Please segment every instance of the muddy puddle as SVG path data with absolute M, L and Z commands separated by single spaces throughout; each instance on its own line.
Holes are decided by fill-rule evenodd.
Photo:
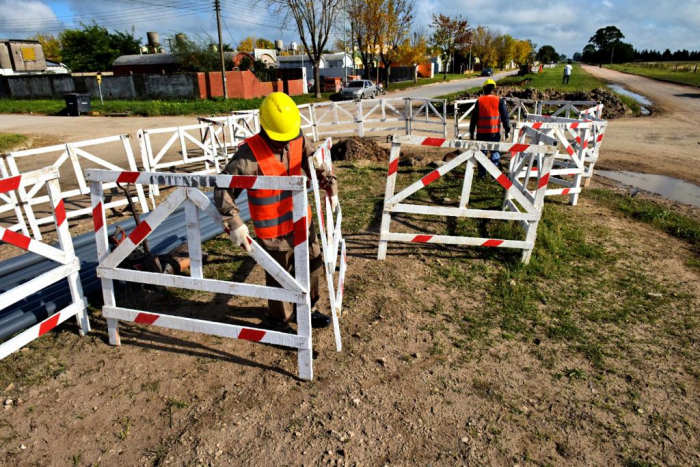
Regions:
M 665 198 L 698 207 L 700 207 L 700 186 L 678 179 L 662 175 L 640 173 L 624 171 L 616 171 L 596 170 L 596 174 L 645 191 L 657 194 Z
M 649 108 L 654 104 L 644 96 L 633 92 L 627 89 L 620 85 L 616 84 L 609 84 L 606 86 L 615 92 L 632 98 L 641 105 L 641 113 L 644 115 L 649 115 L 650 111 Z

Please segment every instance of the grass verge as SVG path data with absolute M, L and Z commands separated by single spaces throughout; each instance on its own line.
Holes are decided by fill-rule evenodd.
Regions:
M 4 133 L 0 133 L 0 153 L 8 152 L 12 150 L 16 147 L 23 143 L 27 140 L 26 136 L 20 134 Z
M 637 75 L 644 76 L 650 78 L 674 83 L 700 87 L 700 71 L 675 71 L 671 68 L 663 67 L 651 67 L 632 64 L 621 64 L 619 65 L 607 65 L 604 67 L 614 70 Z M 695 65 L 700 65 L 699 63 Z

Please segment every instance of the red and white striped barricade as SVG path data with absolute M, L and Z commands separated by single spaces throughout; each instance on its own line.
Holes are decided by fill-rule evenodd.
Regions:
M 338 202 L 337 210 L 334 214 L 331 207 L 330 197 L 325 192 L 322 198 L 321 192 L 314 167 L 325 166 L 326 170 L 332 171 L 331 149 L 332 145 L 331 139 L 329 138 L 321 144 L 312 157 L 308 158 L 314 197 L 323 253 L 324 266 L 329 294 L 337 351 L 342 351 L 342 345 L 338 319 L 342 312 L 342 301 L 346 268 L 345 241 L 342 236 L 341 228 L 342 222 L 342 210 Z M 335 271 L 340 255 L 340 268 L 337 283 L 335 279 Z M 324 210 L 326 215 L 324 221 Z
M 369 133 L 402 131 L 408 133 L 409 129 L 409 122 L 410 118 L 408 112 L 410 105 L 410 98 L 389 98 L 369 101 L 358 101 L 358 136 L 363 137 Z
M 299 378 L 312 380 L 312 344 L 309 284 L 308 232 L 306 178 L 302 176 L 287 176 L 283 177 L 175 174 L 89 170 L 88 175 L 91 185 L 94 225 L 96 236 L 98 260 L 97 274 L 101 279 L 104 299 L 103 314 L 107 321 L 109 341 L 112 345 L 120 345 L 118 320 L 265 343 L 298 349 Z M 223 225 L 221 216 L 215 206 L 199 188 L 218 188 L 216 187 L 291 191 L 293 203 L 295 274 L 294 278 L 284 269 L 252 238 L 247 238 L 253 249 L 249 255 L 282 285 L 278 287 L 224 281 L 205 278 L 203 272 L 199 218 L 199 209 Z M 146 312 L 118 306 L 113 285 L 114 280 L 290 302 L 296 304 L 298 330 L 296 335 L 255 328 L 180 317 L 160 312 Z M 187 277 L 121 269 L 118 265 L 183 202 L 185 207 L 191 276 Z M 115 182 L 147 185 L 156 183 L 178 187 L 150 215 L 147 220 L 140 223 L 120 245 L 109 252 L 102 184 Z
M 117 135 L 97 139 L 13 152 L 5 156 L 11 176 L 20 176 L 24 171 L 19 165 L 26 159 L 31 159 L 34 164 L 40 162 L 60 169 L 69 160 L 73 174 L 63 171 L 64 189 L 67 181 L 74 178 L 78 188 L 63 191 L 60 196 L 66 200 L 66 214 L 69 219 L 89 214 L 91 210 L 87 202 L 89 190 L 85 180 L 85 165 L 96 166 L 112 170 L 138 170 L 131 147 L 129 135 Z M 32 186 L 20 186 L 17 192 L 33 236 L 37 241 L 42 239 L 40 226 L 53 223 L 53 216 L 35 217 L 34 206 L 45 204 L 49 202 L 48 196 L 36 196 L 43 185 L 42 181 Z M 143 187 L 137 187 L 137 193 L 133 198 L 133 202 L 138 202 L 143 212 L 149 212 Z M 111 208 L 127 205 L 127 200 L 119 196 L 118 200 L 110 201 L 106 207 Z M 111 189 L 117 186 L 113 184 L 104 188 Z
M 68 227 L 67 214 L 58 179 L 59 173 L 57 167 L 48 167 L 9 178 L 0 178 L 0 193 L 5 193 L 25 187 L 41 185 L 47 187 L 47 194 L 52 210 L 52 218 L 55 224 L 60 247 L 52 246 L 0 226 L 0 241 L 30 252 L 58 263 L 57 267 L 0 295 L 0 309 L 4 309 L 33 294 L 63 279 L 67 279 L 73 303 L 56 312 L 46 319 L 0 344 L 0 359 L 4 358 L 35 339 L 45 334 L 72 316 L 76 316 L 80 330 L 80 335 L 83 336 L 91 330 L 79 275 L 80 265 L 79 260 L 75 254 Z
M 571 123 L 560 123 L 528 122 L 526 123 L 517 123 L 513 141 L 522 144 L 543 144 L 557 147 L 558 151 L 554 158 L 553 166 L 550 175 L 546 196 L 568 195 L 570 205 L 576 205 L 581 191 L 581 183 L 585 169 L 584 159 L 589 151 L 588 146 L 589 137 L 592 127 L 590 123 L 575 122 Z M 509 178 L 519 180 L 527 187 L 529 179 L 539 174 L 539 165 L 529 165 L 521 155 L 511 158 L 509 168 Z M 560 186 L 553 189 L 552 185 Z
M 546 107 L 557 107 L 551 115 L 553 117 L 560 117 L 571 118 L 580 116 L 582 111 L 578 107 L 586 106 L 587 108 L 600 105 L 597 101 L 576 101 L 554 100 L 550 100 L 548 101 L 538 101 L 536 114 L 542 115 Z
M 602 143 L 607 128 L 608 122 L 599 118 L 588 115 L 584 115 L 581 119 L 571 119 L 567 118 L 536 115 L 531 115 L 527 118 L 528 122 L 554 123 L 559 124 L 589 123 L 592 126 L 589 135 L 588 143 L 585 149 L 583 161 L 584 163 L 584 171 L 583 175 L 587 185 L 593 174 L 594 167 L 599 157 Z M 599 108 L 602 113 L 602 104 Z
M 394 135 L 392 143 L 382 219 L 378 256 L 379 261 L 385 259 L 389 242 L 430 243 L 494 247 L 523 249 L 523 262 L 527 263 L 535 243 L 537 227 L 541 216 L 545 193 L 556 149 L 551 146 L 484 142 Z M 395 233 L 390 230 L 393 213 L 406 213 L 410 214 L 519 221 L 525 230 L 525 241 L 441 235 L 425 233 Z M 459 149 L 464 151 L 458 156 L 397 193 L 395 189 L 401 144 L 406 144 Z M 459 207 L 436 206 L 402 203 L 409 197 L 456 168 L 466 164 L 464 180 Z M 511 180 L 483 154 L 483 150 L 498 151 L 502 153 L 510 152 L 518 158 L 521 153 L 526 160 L 537 159 L 542 169 L 534 195 L 515 180 Z M 468 209 L 474 169 L 477 163 L 482 164 L 486 170 L 507 192 L 502 210 Z M 521 209 L 509 199 L 517 201 Z
M 26 236 L 30 236 L 21 208 L 14 190 L 12 190 L 5 192 L 0 192 L 0 215 L 4 221 L 8 222 L 4 214 L 4 213 L 14 211 L 14 223 L 5 227 L 9 230 L 16 232 L 21 231 Z M 0 178 L 9 178 L 10 176 L 9 172 L 3 158 L 0 155 Z
M 442 135 L 445 139 L 447 136 L 447 99 L 423 99 L 411 98 L 407 103 L 408 124 L 406 134 L 411 135 L 418 133 L 434 133 Z M 436 125 L 439 128 L 435 129 Z

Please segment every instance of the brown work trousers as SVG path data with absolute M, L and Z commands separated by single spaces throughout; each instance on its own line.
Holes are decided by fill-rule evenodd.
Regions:
M 323 266 L 323 261 L 321 251 L 313 223 L 309 230 L 309 240 L 308 245 L 310 269 L 310 293 L 311 305 L 313 308 L 319 299 L 319 281 Z M 294 309 L 293 303 L 272 300 L 268 300 L 268 315 L 270 319 L 282 322 L 287 322 L 291 319 Z M 294 250 L 277 251 L 267 250 L 268 253 L 286 270 L 294 277 Z M 266 272 L 266 286 L 281 287 L 278 283 L 270 274 Z

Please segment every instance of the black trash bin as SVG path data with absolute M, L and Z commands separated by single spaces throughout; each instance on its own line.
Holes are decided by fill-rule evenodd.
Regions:
M 91 109 L 91 102 L 89 94 L 73 93 L 69 93 L 64 96 L 67 110 L 67 114 L 73 116 L 78 116 L 82 113 L 88 113 Z

